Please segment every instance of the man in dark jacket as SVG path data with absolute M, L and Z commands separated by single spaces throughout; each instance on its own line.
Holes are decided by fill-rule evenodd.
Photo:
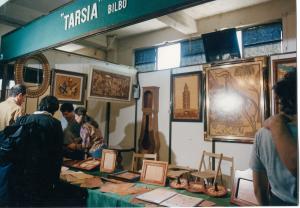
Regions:
M 17 120 L 16 125 L 23 123 L 33 123 L 34 128 L 29 139 L 27 139 L 21 151 L 22 156 L 20 156 L 15 165 L 15 175 L 12 199 L 12 205 L 17 206 L 51 206 L 51 201 L 55 187 L 59 181 L 59 177 L 62 161 L 63 134 L 60 121 L 53 117 L 53 115 L 59 108 L 59 104 L 57 98 L 53 96 L 46 96 L 41 100 L 37 111 L 32 114 L 32 115 L 21 117 Z

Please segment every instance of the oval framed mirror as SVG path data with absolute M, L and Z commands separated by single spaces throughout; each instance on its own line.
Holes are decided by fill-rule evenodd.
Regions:
M 40 96 L 44 94 L 47 90 L 50 84 L 50 66 L 47 59 L 46 58 L 43 54 L 39 54 L 28 57 L 22 58 L 17 60 L 15 64 L 15 83 L 18 84 L 24 84 L 27 88 L 26 92 L 27 96 L 31 98 L 35 98 Z

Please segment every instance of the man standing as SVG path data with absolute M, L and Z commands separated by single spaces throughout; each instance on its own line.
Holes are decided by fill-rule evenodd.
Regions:
M 36 207 L 51 206 L 53 201 L 53 195 L 57 184 L 59 180 L 59 176 L 62 162 L 63 134 L 60 121 L 53 117 L 54 113 L 59 109 L 59 103 L 56 97 L 52 96 L 46 96 L 39 102 L 38 111 L 34 112 L 32 115 L 21 117 L 16 121 L 15 125 L 24 124 L 34 124 L 34 127 L 30 136 L 30 138 L 24 141 L 23 145 L 16 154 L 22 154 L 15 163 L 15 166 L 12 189 L 13 188 L 11 199 L 11 206 L 31 206 Z
M 62 116 L 61 123 L 63 130 L 67 128 L 68 124 L 72 123 L 70 122 L 75 122 L 75 117 L 73 104 L 69 103 L 63 103 L 60 108 L 60 110 L 62 114 L 63 118 Z
M 250 166 L 253 171 L 253 181 L 255 194 L 260 205 L 270 205 L 281 206 L 285 205 L 290 206 L 297 206 L 298 202 L 298 198 L 297 187 L 298 183 L 297 164 L 297 108 L 297 92 L 296 73 L 292 72 L 286 75 L 283 79 L 276 83 L 273 88 L 279 100 L 280 108 L 283 113 L 274 116 L 267 120 L 264 125 L 266 127 L 259 130 L 256 135 L 250 162 Z
M 5 100 L 6 101 L 0 103 L 0 131 L 2 131 L 5 127 L 13 124 L 16 120 L 16 119 L 24 114 L 23 110 L 21 106 L 25 99 L 26 95 L 26 88 L 24 85 L 18 84 L 14 86 L 13 86 L 10 91 L 10 97 Z

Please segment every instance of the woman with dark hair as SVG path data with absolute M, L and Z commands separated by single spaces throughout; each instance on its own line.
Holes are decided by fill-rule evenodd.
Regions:
M 64 132 L 64 139 L 65 147 L 64 156 L 68 158 L 80 160 L 84 159 L 86 155 L 89 156 L 100 157 L 100 153 L 99 150 L 101 146 L 102 148 L 103 142 L 103 137 L 97 123 L 94 119 L 87 115 L 87 110 L 83 107 L 79 107 L 74 110 L 75 116 L 75 122 L 69 124 Z M 95 154 L 90 154 L 90 150 Z
M 75 119 L 77 123 L 82 125 L 84 123 L 89 119 L 89 116 L 87 114 L 87 110 L 83 107 L 77 107 L 74 112 L 75 114 Z
M 106 147 L 103 136 L 98 124 L 95 120 L 91 119 L 88 119 L 82 126 L 80 131 L 80 135 L 82 139 L 82 148 L 84 148 L 87 155 L 87 156 L 95 158 L 101 158 L 102 154 L 102 149 Z

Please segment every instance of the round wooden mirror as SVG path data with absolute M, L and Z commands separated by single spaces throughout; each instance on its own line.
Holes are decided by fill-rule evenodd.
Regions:
M 15 83 L 18 84 L 23 84 L 28 87 L 27 88 L 27 96 L 33 98 L 38 97 L 44 94 L 47 90 L 50 83 L 50 67 L 48 61 L 44 55 L 42 54 L 38 54 L 33 56 L 22 58 L 17 60 L 15 64 Z

